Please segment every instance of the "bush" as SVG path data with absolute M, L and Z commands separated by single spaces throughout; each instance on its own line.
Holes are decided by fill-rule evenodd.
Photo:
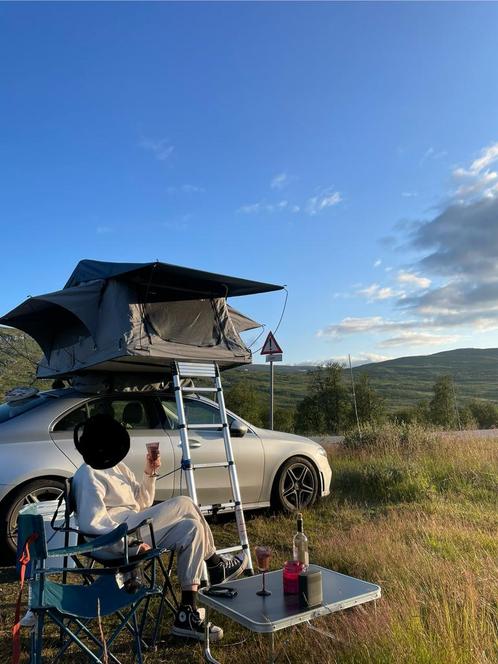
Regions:
M 343 446 L 349 449 L 356 449 L 375 450 L 381 453 L 402 453 L 413 452 L 417 450 L 432 449 L 438 440 L 438 433 L 417 423 L 391 423 L 377 424 L 369 424 L 359 430 L 355 429 L 350 431 L 345 435 Z
M 364 502 L 410 502 L 422 500 L 430 496 L 433 490 L 430 480 L 425 472 L 414 464 L 409 464 L 387 459 L 380 459 L 363 463 L 359 461 L 351 461 L 343 466 L 336 468 L 333 477 L 333 491 L 339 491 L 342 497 Z

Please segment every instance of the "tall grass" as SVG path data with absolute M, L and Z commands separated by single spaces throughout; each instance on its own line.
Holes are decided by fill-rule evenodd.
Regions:
M 278 662 L 321 664 L 495 664 L 498 660 L 498 447 L 493 440 L 450 438 L 414 426 L 400 427 L 390 425 L 364 431 L 360 441 L 353 435 L 330 452 L 333 479 L 331 496 L 304 513 L 304 523 L 310 542 L 311 561 L 382 586 L 382 600 L 329 616 L 313 622 L 319 633 L 303 626 L 277 634 L 277 648 L 284 648 Z M 267 660 L 267 639 L 250 634 L 221 616 L 213 615 L 216 623 L 222 625 L 226 634 L 223 644 L 213 646 L 214 655 L 223 663 L 251 664 Z M 295 526 L 293 516 L 265 514 L 247 519 L 251 544 L 269 544 L 274 552 L 272 566 L 278 569 L 291 554 L 291 541 Z M 146 653 L 146 664 L 165 662 L 202 663 L 202 647 L 169 641 L 156 653 Z M 212 525 L 218 544 L 230 544 L 236 539 L 232 523 Z M 0 641 L 0 661 L 8 661 L 8 641 Z M 84 661 L 74 656 L 73 662 Z

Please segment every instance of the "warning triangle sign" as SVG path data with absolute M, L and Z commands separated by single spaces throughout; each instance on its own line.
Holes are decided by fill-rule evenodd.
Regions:
M 261 351 L 261 355 L 279 354 L 283 354 L 283 351 L 277 342 L 272 332 L 269 332 L 265 342 Z

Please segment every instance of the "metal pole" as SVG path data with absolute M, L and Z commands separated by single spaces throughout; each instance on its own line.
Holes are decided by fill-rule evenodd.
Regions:
M 354 378 L 352 368 L 351 358 L 350 354 L 348 354 L 350 373 L 351 377 L 352 393 L 355 413 L 358 431 L 360 440 L 361 440 L 361 431 L 359 419 L 358 415 L 356 398 L 354 382 Z
M 274 426 L 274 370 L 273 361 L 270 361 L 270 429 L 273 430 Z

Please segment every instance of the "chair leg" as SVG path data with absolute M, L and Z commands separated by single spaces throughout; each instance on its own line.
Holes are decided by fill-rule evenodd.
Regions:
M 142 661 L 141 642 L 141 635 L 138 627 L 138 623 L 136 613 L 135 611 L 133 614 L 133 622 L 135 633 L 135 649 L 137 664 L 142 664 L 143 660 Z

